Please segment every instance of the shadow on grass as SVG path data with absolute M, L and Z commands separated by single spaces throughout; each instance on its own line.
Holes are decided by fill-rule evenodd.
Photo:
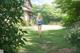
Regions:
M 34 31 L 29 31 L 29 34 L 25 37 L 29 37 L 32 39 L 27 42 L 33 43 L 30 45 L 26 43 L 26 46 L 23 47 L 26 48 L 27 53 L 48 53 L 48 51 L 57 51 L 59 49 L 65 48 L 69 48 L 72 46 L 68 44 L 67 40 L 65 40 L 64 36 L 66 36 L 67 32 L 66 33 L 66 29 L 60 29 L 62 30 L 57 30 L 45 31 L 41 33 L 41 37 L 39 37 L 38 32 Z

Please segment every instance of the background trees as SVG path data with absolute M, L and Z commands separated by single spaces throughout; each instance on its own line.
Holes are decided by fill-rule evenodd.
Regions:
M 38 5 L 33 4 L 32 11 L 33 11 L 33 15 L 37 16 L 38 13 L 41 13 L 43 17 L 44 23 L 45 24 L 49 24 L 51 22 L 60 22 L 62 19 L 62 15 L 59 13 L 61 13 L 60 9 L 56 9 L 55 7 L 52 6 L 54 5 L 44 4 L 40 6 L 36 6 Z M 35 16 L 35 18 L 36 18 L 36 17 Z
M 80 9 L 79 11 L 80 7 L 80 1 L 74 0 L 56 0 L 56 2 L 58 5 L 58 7 L 62 9 L 62 12 L 67 14 L 66 18 L 67 18 L 65 21 L 65 25 L 71 25 L 73 23 L 80 21 Z

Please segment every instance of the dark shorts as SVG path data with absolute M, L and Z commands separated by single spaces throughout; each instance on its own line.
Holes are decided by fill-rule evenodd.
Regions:
M 40 26 L 41 25 L 43 24 L 36 24 Z

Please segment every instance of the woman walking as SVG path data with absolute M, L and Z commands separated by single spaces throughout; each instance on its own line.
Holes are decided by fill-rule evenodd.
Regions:
M 40 13 L 39 12 L 36 20 L 36 22 L 38 26 L 38 31 L 40 35 L 42 31 L 42 29 L 43 19 Z

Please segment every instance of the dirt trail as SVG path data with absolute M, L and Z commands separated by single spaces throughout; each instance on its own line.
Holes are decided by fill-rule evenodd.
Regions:
M 60 25 L 42 25 L 42 31 L 53 30 L 57 30 L 65 28 L 64 27 Z M 38 29 L 36 25 L 32 26 L 30 26 L 27 28 L 37 31 Z

